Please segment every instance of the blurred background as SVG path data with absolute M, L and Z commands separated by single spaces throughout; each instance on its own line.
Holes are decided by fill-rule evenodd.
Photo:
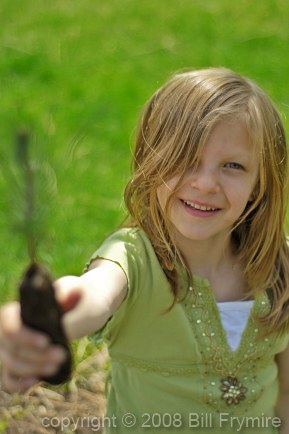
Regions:
M 263 87 L 275 102 L 281 113 L 288 132 L 289 94 L 289 0 L 237 0 L 48 0 L 1 0 L 0 9 L 0 238 L 0 303 L 15 296 L 17 283 L 28 258 L 25 238 L 21 232 L 23 207 L 21 176 L 16 166 L 15 137 L 18 131 L 25 129 L 30 132 L 30 156 L 36 176 L 38 229 L 40 240 L 38 256 L 56 275 L 81 273 L 87 260 L 105 236 L 121 222 L 125 215 L 122 200 L 122 192 L 130 173 L 130 161 L 135 128 L 144 103 L 156 89 L 176 71 L 211 66 L 225 66 L 250 77 Z

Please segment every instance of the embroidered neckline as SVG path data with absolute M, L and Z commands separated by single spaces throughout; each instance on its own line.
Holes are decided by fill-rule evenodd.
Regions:
M 204 391 L 207 404 L 221 408 L 221 402 L 231 405 L 237 408 L 239 404 L 245 402 L 248 406 L 263 393 L 263 389 L 257 381 L 255 361 L 261 350 L 268 346 L 268 338 L 260 339 L 264 330 L 260 322 L 257 318 L 266 313 L 269 308 L 269 301 L 265 292 L 260 293 L 255 299 L 238 347 L 235 352 L 229 345 L 215 298 L 207 280 L 194 275 L 192 288 L 180 302 L 192 326 L 192 331 L 198 343 L 203 362 Z M 210 380 L 208 373 L 208 366 L 213 366 L 215 373 L 215 380 Z M 246 366 L 246 376 L 240 376 L 240 371 Z M 251 389 L 247 389 L 250 383 Z

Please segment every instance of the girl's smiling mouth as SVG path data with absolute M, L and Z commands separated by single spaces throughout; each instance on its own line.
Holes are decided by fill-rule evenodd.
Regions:
M 190 212 L 190 214 L 198 216 L 210 216 L 215 213 L 221 210 L 219 209 L 221 208 L 214 207 L 216 206 L 206 204 L 202 204 L 181 199 L 180 200 L 182 204 L 183 204 L 186 209 L 186 210 Z

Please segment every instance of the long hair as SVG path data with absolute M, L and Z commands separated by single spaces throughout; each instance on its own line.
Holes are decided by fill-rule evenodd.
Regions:
M 172 191 L 165 210 L 162 210 L 157 198 L 157 188 L 176 175 L 181 178 L 175 190 L 180 186 L 187 169 L 197 162 L 212 130 L 220 120 L 230 118 L 244 121 L 248 131 L 251 145 L 257 149 L 259 157 L 259 178 L 253 194 L 254 198 L 234 226 L 232 233 L 236 246 L 236 254 L 244 266 L 245 277 L 250 289 L 246 296 L 255 297 L 258 291 L 270 290 L 272 307 L 264 319 L 268 323 L 269 331 L 285 329 L 289 326 L 289 255 L 284 228 L 288 188 L 288 167 L 286 141 L 284 130 L 280 116 L 268 96 L 252 81 L 230 70 L 222 68 L 210 68 L 177 74 L 155 93 L 146 105 L 137 133 L 132 176 L 125 190 L 125 202 L 131 217 L 130 225 L 141 227 L 147 234 L 152 243 L 161 265 L 171 284 L 175 302 L 177 302 L 179 291 L 178 263 L 183 264 L 190 279 L 191 274 L 184 258 L 175 243 L 168 212 L 170 202 L 176 191 Z

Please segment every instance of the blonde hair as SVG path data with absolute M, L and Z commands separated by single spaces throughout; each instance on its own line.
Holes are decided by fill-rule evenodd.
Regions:
M 243 119 L 247 128 L 252 146 L 256 146 L 260 156 L 259 179 L 254 191 L 254 200 L 248 204 L 245 211 L 233 228 L 232 235 L 236 242 L 236 254 L 245 267 L 244 273 L 250 289 L 248 296 L 255 296 L 258 291 L 269 290 L 272 308 L 264 320 L 268 322 L 269 331 L 287 328 L 289 323 L 289 254 L 284 229 L 287 196 L 288 172 L 286 140 L 284 130 L 279 114 L 266 94 L 252 81 L 230 70 L 222 68 L 209 68 L 177 74 L 155 93 L 146 105 L 137 133 L 134 157 L 134 173 L 125 190 L 125 202 L 131 216 L 131 225 L 139 226 L 146 232 L 152 243 L 161 265 L 171 284 L 175 303 L 179 295 L 178 275 L 178 265 L 180 261 L 186 268 L 188 277 L 191 278 L 190 272 L 182 255 L 175 244 L 168 215 L 169 203 L 175 192 L 171 194 L 165 213 L 161 208 L 157 198 L 157 189 L 160 185 L 176 175 L 180 176 L 179 186 L 188 168 L 198 161 L 202 150 L 214 126 L 223 118 Z

